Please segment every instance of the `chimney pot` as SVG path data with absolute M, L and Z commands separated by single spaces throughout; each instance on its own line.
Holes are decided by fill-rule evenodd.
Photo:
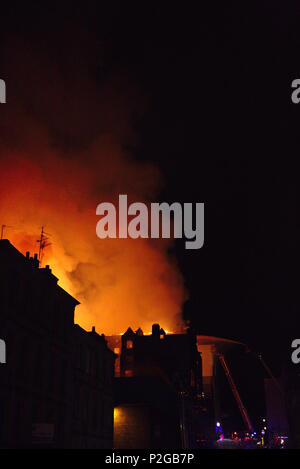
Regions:
M 152 327 L 152 336 L 157 337 L 161 336 L 160 335 L 160 328 L 159 324 L 153 324 Z

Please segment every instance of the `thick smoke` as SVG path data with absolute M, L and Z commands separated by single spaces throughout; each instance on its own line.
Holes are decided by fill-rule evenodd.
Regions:
M 84 48 L 82 43 L 59 45 L 45 42 L 37 48 L 32 43 L 13 39 L 4 53 L 4 78 L 7 84 L 7 105 L 1 105 L 0 124 L 1 139 L 0 148 L 1 165 L 0 180 L 0 224 L 7 224 L 5 235 L 20 251 L 38 252 L 38 236 L 43 225 L 52 244 L 45 250 L 43 265 L 48 263 L 59 280 L 59 284 L 77 298 L 82 304 L 76 308 L 76 322 L 86 328 L 95 325 L 98 332 L 121 333 L 129 326 L 149 330 L 153 322 L 160 322 L 163 327 L 172 331 L 180 329 L 180 310 L 185 297 L 183 280 L 174 260 L 170 255 L 171 241 L 165 240 L 97 239 L 95 230 L 98 219 L 95 212 L 97 204 L 104 201 L 117 202 L 119 193 L 128 194 L 129 201 L 159 201 L 159 192 L 162 182 L 158 169 L 149 163 L 141 162 L 134 153 L 140 144 L 132 126 L 147 106 L 141 92 L 128 75 L 119 71 L 107 71 L 102 63 L 101 52 L 85 54 L 89 43 Z

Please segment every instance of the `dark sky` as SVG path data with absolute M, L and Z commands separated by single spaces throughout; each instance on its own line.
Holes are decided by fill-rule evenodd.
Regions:
M 290 97 L 292 80 L 299 77 L 299 58 L 300 44 L 299 21 L 300 9 L 295 2 L 263 1 L 247 3 L 199 2 L 105 2 L 104 6 L 99 2 L 51 2 L 49 10 L 38 2 L 30 7 L 13 2 L 8 5 L 1 21 L 3 35 L 15 33 L 39 41 L 50 35 L 54 41 L 69 41 L 70 27 L 80 45 L 81 28 L 88 29 L 101 50 L 96 60 L 95 72 L 98 82 L 107 72 L 126 73 L 134 78 L 147 100 L 147 112 L 135 118 L 135 127 L 140 139 L 138 147 L 134 150 L 135 158 L 155 162 L 164 174 L 164 186 L 160 195 L 160 201 L 205 202 L 205 246 L 199 251 L 184 250 L 184 242 L 177 242 L 175 251 L 190 297 L 184 308 L 184 315 L 200 333 L 223 336 L 244 341 L 270 355 L 286 358 L 290 353 L 289 344 L 294 337 L 299 323 L 296 299 L 296 261 L 299 254 L 296 238 L 298 141 L 300 108 L 293 104 Z M 92 54 L 86 44 L 86 55 Z

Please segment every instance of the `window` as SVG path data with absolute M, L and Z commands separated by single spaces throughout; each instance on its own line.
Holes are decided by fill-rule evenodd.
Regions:
M 127 340 L 126 344 L 126 348 L 128 349 L 132 349 L 133 347 L 133 341 L 131 340 Z
M 119 348 L 114 348 L 114 353 L 118 355 L 120 351 Z

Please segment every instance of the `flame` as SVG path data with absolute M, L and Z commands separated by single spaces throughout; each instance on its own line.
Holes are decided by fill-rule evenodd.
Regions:
M 135 87 L 127 77 L 110 76 L 99 86 L 86 74 L 80 75 L 90 65 L 72 68 L 72 62 L 65 71 L 65 63 L 56 64 L 48 60 L 46 52 L 36 49 L 36 45 L 25 46 L 14 41 L 3 56 L 4 71 L 11 88 L 10 101 L 1 109 L 0 133 L 4 137 L 0 143 L 1 170 L 0 175 L 0 224 L 6 224 L 5 235 L 24 255 L 26 251 L 38 252 L 38 241 L 42 225 L 49 234 L 50 246 L 44 250 L 43 264 L 49 264 L 60 285 L 81 303 L 76 309 L 75 321 L 88 330 L 93 324 L 98 332 L 109 334 L 123 333 L 129 327 L 150 330 L 153 323 L 161 323 L 169 330 L 179 330 L 181 326 L 181 308 L 186 296 L 182 278 L 175 261 L 169 254 L 172 244 L 171 240 L 123 239 L 98 239 L 96 235 L 96 207 L 102 201 L 117 203 L 119 194 L 128 194 L 128 201 L 156 201 L 162 182 L 160 172 L 154 165 L 136 160 L 124 149 L 124 145 L 137 145 L 137 137 L 131 127 L 131 116 L 144 102 Z M 65 53 L 68 58 L 73 44 L 67 44 Z M 22 80 L 27 76 L 26 87 Z M 77 64 L 77 48 L 75 54 Z
M 96 198 L 95 187 L 99 188 L 99 182 L 85 172 L 79 163 L 67 161 L 55 154 L 48 155 L 42 163 L 33 158 L 29 160 L 22 155 L 7 155 L 2 164 L 0 179 L 0 208 L 1 222 L 9 225 L 5 234 L 10 240 L 24 255 L 26 251 L 37 252 L 40 228 L 43 224 L 49 236 L 50 246 L 45 249 L 43 264 L 49 264 L 53 272 L 59 279 L 59 284 L 82 303 L 76 309 L 75 321 L 88 330 L 94 324 L 98 331 L 110 334 L 125 331 L 128 326 L 150 330 L 154 322 L 161 322 L 169 329 L 180 328 L 180 312 L 184 294 L 181 275 L 167 253 L 170 244 L 170 240 L 114 239 L 99 240 L 95 233 L 96 221 L 95 208 L 99 200 L 115 200 L 114 194 Z M 124 174 L 127 165 L 120 160 L 121 170 Z
M 83 207 L 80 195 L 86 186 L 79 174 L 72 181 L 68 180 L 68 188 L 51 175 L 51 165 L 55 166 L 59 162 L 53 158 L 46 177 L 40 167 L 33 165 L 26 160 L 7 159 L 1 171 L 0 182 L 0 208 L 1 220 L 13 228 L 7 228 L 6 236 L 24 255 L 26 251 L 38 252 L 39 229 L 44 225 L 51 245 L 44 250 L 43 265 L 49 264 L 53 272 L 59 279 L 59 285 L 82 303 L 76 309 L 75 321 L 88 330 L 94 324 L 98 331 L 111 334 L 125 331 L 128 326 L 150 330 L 153 322 L 159 322 L 165 325 L 167 330 L 179 327 L 181 306 L 184 296 L 181 277 L 175 265 L 168 257 L 166 251 L 171 242 L 165 240 L 153 242 L 151 240 L 113 239 L 98 240 L 95 229 L 97 219 L 95 214 L 96 200 L 88 200 Z M 81 189 L 76 193 L 75 187 Z

